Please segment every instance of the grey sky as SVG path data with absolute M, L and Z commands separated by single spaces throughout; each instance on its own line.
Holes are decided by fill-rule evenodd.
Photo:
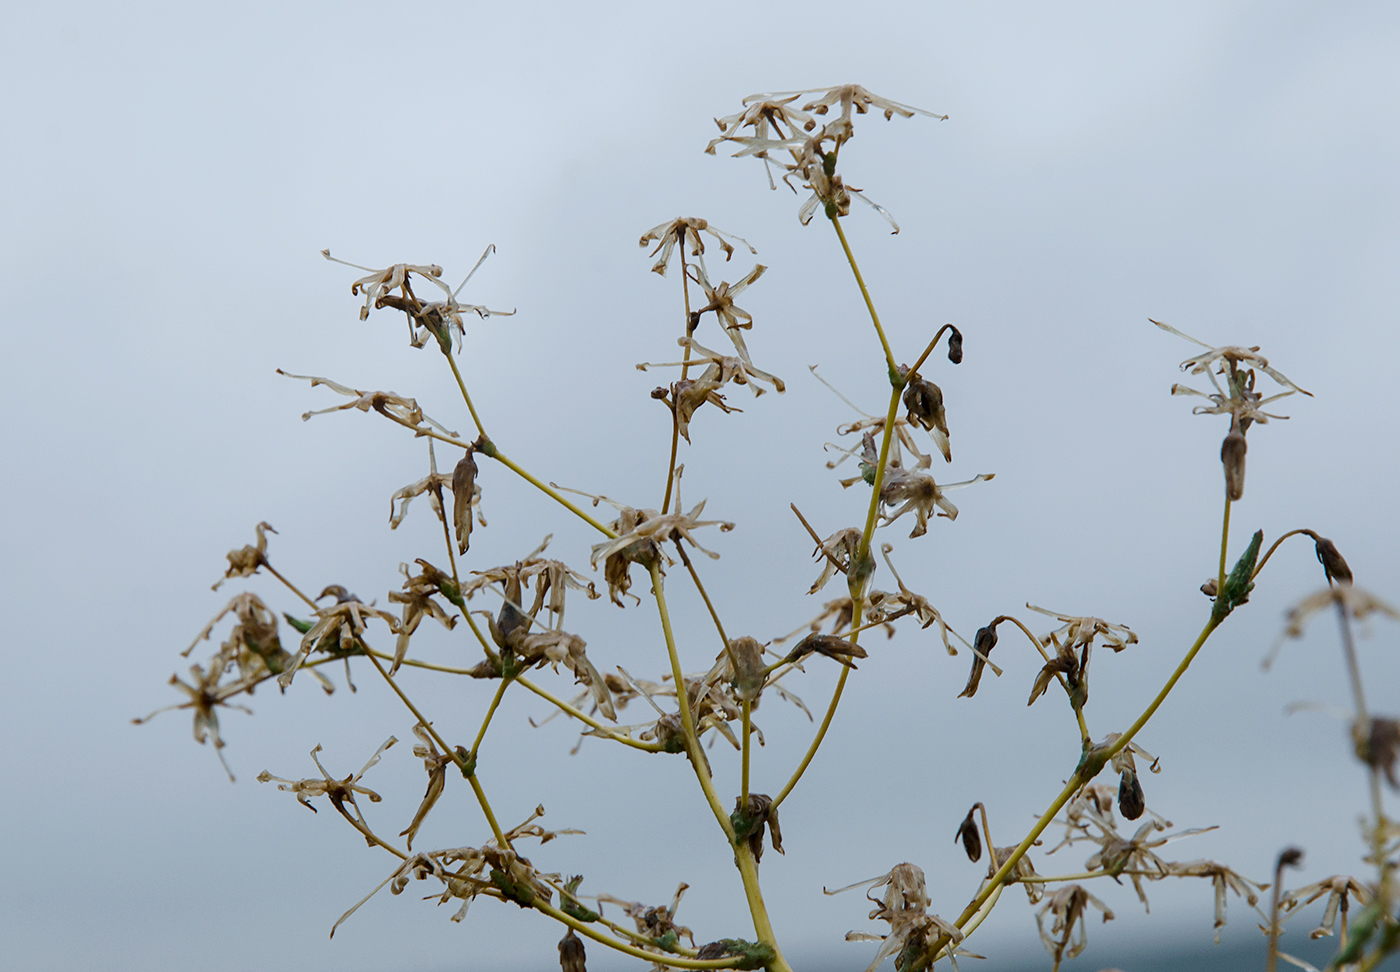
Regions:
M 1088 717 L 1096 737 L 1128 724 L 1179 660 L 1209 610 L 1196 588 L 1215 568 L 1224 423 L 1167 394 L 1192 346 L 1149 325 L 1150 315 L 1212 344 L 1254 345 L 1314 396 L 1279 403 L 1288 420 L 1252 431 L 1246 499 L 1235 508 L 1233 558 L 1252 531 L 1312 527 L 1337 541 L 1364 586 L 1395 601 L 1397 393 L 1399 14 L 1391 4 L 1163 3 L 424 5 L 33 5 L 6 13 L 0 247 L 10 286 L 3 331 L 6 677 L 0 685 L 7 838 L 0 853 L 0 936 L 12 968 L 547 968 L 559 933 L 539 918 L 481 900 L 460 926 L 410 891 L 377 897 L 327 943 L 333 920 L 393 869 L 329 812 L 313 816 L 254 776 L 310 776 L 315 743 L 332 772 L 356 770 L 389 733 L 404 741 L 371 773 L 385 827 L 410 817 L 423 787 L 405 716 L 367 668 L 327 699 L 307 679 L 222 720 L 235 786 L 177 712 L 137 729 L 128 720 L 171 701 L 180 652 L 235 589 L 207 590 L 259 519 L 275 524 L 274 563 L 309 589 L 337 582 L 382 605 L 401 561 L 443 554 L 425 503 L 390 533 L 388 495 L 426 473 L 423 444 L 359 412 L 298 420 L 336 397 L 275 375 L 275 368 L 411 395 L 454 430 L 471 425 L 437 352 L 413 351 L 387 310 L 359 323 L 349 270 L 320 260 L 321 247 L 358 263 L 437 262 L 458 280 L 489 242 L 498 245 L 463 297 L 519 312 L 471 326 L 461 366 L 495 441 L 541 477 L 649 506 L 660 502 L 669 422 L 634 363 L 675 359 L 680 278 L 651 275 L 637 235 L 672 215 L 699 215 L 753 243 L 770 271 L 745 295 L 755 362 L 788 381 L 786 396 L 731 394 L 743 415 L 699 415 L 683 493 L 739 528 L 701 541 L 724 556 L 699 564 L 731 632 L 773 638 L 815 614 L 809 542 L 786 508 L 794 500 L 825 533 L 859 519 L 866 498 L 841 490 L 821 448 L 853 413 L 806 373 L 811 364 L 871 413 L 888 394 L 878 347 L 832 232 L 796 222 L 801 196 L 769 191 L 759 164 L 701 152 L 745 94 L 852 81 L 950 120 L 861 118 L 841 168 L 904 226 L 895 237 L 865 208 L 846 223 L 899 359 L 911 360 L 944 320 L 964 331 L 967 361 L 931 372 L 946 392 L 954 455 L 947 478 L 998 477 L 954 496 L 963 514 L 911 542 L 904 520 L 886 530 L 902 575 L 964 634 L 1029 602 L 1131 624 L 1142 644 L 1098 659 Z M 956 700 L 969 664 L 915 629 L 872 642 L 824 748 L 782 814 L 787 855 L 764 857 L 765 895 L 794 960 L 864 966 L 874 948 L 839 940 L 867 924 L 861 896 L 820 894 L 911 860 L 928 871 L 937 911 L 954 916 L 977 885 L 951 838 L 969 804 L 986 801 L 999 844 L 1020 836 L 1073 769 L 1078 739 L 1060 699 L 1023 706 L 1036 666 L 1008 635 L 976 700 Z M 1262 881 L 1282 845 L 1307 848 L 1306 881 L 1358 868 L 1364 783 L 1334 715 L 1282 712 L 1295 699 L 1349 705 L 1333 624 L 1323 620 L 1266 675 L 1259 668 L 1289 605 L 1323 581 L 1306 541 L 1290 541 L 1140 739 L 1165 768 L 1144 780 L 1149 804 L 1181 827 L 1222 826 L 1171 849 L 1176 858 L 1215 857 Z M 703 940 L 751 932 L 727 851 L 683 761 L 622 752 L 576 735 L 528 695 L 509 694 L 481 771 L 504 823 L 545 804 L 547 825 L 588 830 L 530 855 L 543 869 L 587 874 L 584 889 L 662 904 L 682 879 L 693 885 L 678 916 Z M 486 516 L 467 567 L 511 562 L 553 532 L 552 553 L 582 568 L 592 537 L 499 467 L 482 466 Z M 653 604 L 625 611 L 579 600 L 568 611 L 598 665 L 658 678 L 664 663 Z M 1130 888 L 1103 889 L 1119 919 L 1091 936 L 1209 941 L 1210 887 L 1161 883 L 1146 919 Z M 777 789 L 811 738 L 807 718 L 767 698 L 754 788 Z M 415 697 L 457 736 L 474 729 L 494 686 L 411 680 Z M 1000 957 L 1035 949 L 1033 916 L 1013 892 L 978 934 L 975 950 Z M 486 836 L 464 787 L 450 785 L 422 846 L 478 845 Z M 1396 629 L 1381 624 L 1361 649 L 1377 711 L 1396 712 Z M 671 588 L 687 671 L 707 667 L 715 651 L 702 607 L 676 576 Z M 461 636 L 423 628 L 413 653 L 450 662 L 476 660 Z M 835 675 L 816 663 L 792 687 L 819 710 Z M 1247 909 L 1232 900 L 1231 940 L 1253 935 Z M 295 606 L 262 576 L 249 584 L 280 610 Z M 738 759 L 715 747 L 716 772 L 732 790 Z M 1074 848 L 1048 865 L 1078 871 L 1089 852 Z

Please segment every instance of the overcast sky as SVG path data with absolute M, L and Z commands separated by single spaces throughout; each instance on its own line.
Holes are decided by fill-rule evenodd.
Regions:
M 471 427 L 440 354 L 413 350 L 388 310 L 360 323 L 349 270 L 321 260 L 322 247 L 365 266 L 431 261 L 459 280 L 489 243 L 498 246 L 462 297 L 518 314 L 471 323 L 460 365 L 494 440 L 542 478 L 655 507 L 663 485 L 670 421 L 635 362 L 676 360 L 680 277 L 652 275 L 636 237 L 674 215 L 699 215 L 753 243 L 769 272 L 744 295 L 754 362 L 788 382 L 786 395 L 729 395 L 742 414 L 701 411 L 686 450 L 685 500 L 739 526 L 701 538 L 723 558 L 698 560 L 729 631 L 768 640 L 815 614 L 809 542 L 786 506 L 795 501 L 824 534 L 862 519 L 867 494 L 842 490 L 822 448 L 855 414 L 807 373 L 813 364 L 866 412 L 883 410 L 888 390 L 879 349 L 832 231 L 796 220 L 802 196 L 770 190 L 759 163 L 702 154 L 715 125 L 750 93 L 854 82 L 950 119 L 860 119 L 841 168 L 903 225 L 898 237 L 864 207 L 846 225 L 899 359 L 909 361 L 945 320 L 965 333 L 966 362 L 929 366 L 946 395 L 954 461 L 939 478 L 997 477 L 953 496 L 963 514 L 910 541 L 905 519 L 882 531 L 904 578 L 965 635 L 1028 602 L 1132 625 L 1141 642 L 1120 655 L 1099 652 L 1087 717 L 1095 737 L 1128 725 L 1178 662 L 1210 610 L 1198 589 L 1218 556 L 1223 423 L 1167 392 L 1195 347 L 1148 324 L 1161 319 L 1210 344 L 1260 345 L 1272 364 L 1311 393 L 1278 403 L 1290 420 L 1252 429 L 1246 495 L 1234 512 L 1233 560 L 1251 532 L 1310 527 L 1336 540 L 1364 587 L 1397 601 L 1397 292 L 1400 15 L 1390 3 L 1213 3 L 195 5 L 53 3 L 10 8 L 3 35 L 0 248 L 9 282 L 2 335 L 5 662 L 0 934 L 10 967 L 29 969 L 539 969 L 555 962 L 556 927 L 485 899 L 457 926 L 414 887 L 375 898 L 328 942 L 332 922 L 394 868 L 331 813 L 309 814 L 255 775 L 313 776 L 312 746 L 335 773 L 355 770 L 390 733 L 403 740 L 365 780 L 386 796 L 374 819 L 389 834 L 408 822 L 424 786 L 406 714 L 367 668 L 327 698 L 306 678 L 222 719 L 234 785 L 181 711 L 135 728 L 130 719 L 178 699 L 165 680 L 188 665 L 178 654 L 239 586 L 208 590 L 260 519 L 275 525 L 272 562 L 308 590 L 337 582 L 384 607 L 402 561 L 442 559 L 441 535 L 424 505 L 390 533 L 388 496 L 427 472 L 424 443 L 359 412 L 299 420 L 339 400 L 273 369 L 406 393 L 457 432 Z M 787 856 L 765 855 L 762 878 L 776 928 L 794 962 L 863 968 L 874 948 L 840 941 L 847 928 L 872 931 L 861 896 L 821 894 L 910 860 L 928 871 L 935 911 L 956 916 L 979 878 L 951 839 L 969 804 L 985 801 L 998 843 L 1019 839 L 1075 766 L 1078 736 L 1062 699 L 1023 703 L 1039 664 L 1005 631 L 997 657 L 1007 674 L 956 700 L 969 666 L 913 627 L 871 642 L 823 750 L 781 813 Z M 1301 882 L 1358 869 L 1365 784 L 1337 715 L 1283 712 L 1295 700 L 1350 706 L 1333 622 L 1324 620 L 1262 673 L 1287 607 L 1323 583 L 1309 543 L 1295 539 L 1272 561 L 1252 599 L 1214 638 L 1140 740 L 1164 771 L 1144 779 L 1148 804 L 1181 827 L 1221 826 L 1168 849 L 1171 859 L 1217 858 L 1262 881 L 1285 844 L 1308 850 Z M 577 739 L 537 698 L 510 691 L 484 748 L 480 774 L 505 824 L 545 805 L 547 825 L 588 831 L 527 854 L 544 870 L 586 874 L 584 889 L 661 904 L 683 879 L 692 886 L 678 917 L 702 940 L 751 934 L 736 872 L 685 762 Z M 512 562 L 553 532 L 552 553 L 583 569 L 594 537 L 501 467 L 483 461 L 484 513 L 466 568 Z M 599 667 L 657 679 L 666 666 L 654 610 L 574 600 L 568 615 Z M 1160 884 L 1146 918 L 1130 887 L 1099 889 L 1119 918 L 1090 939 L 1209 941 L 1211 888 Z M 766 697 L 754 789 L 776 793 L 811 738 L 805 715 Z M 495 686 L 405 675 L 405 684 L 446 733 L 472 733 Z M 971 947 L 998 960 L 1040 948 L 1020 892 L 1006 895 Z M 478 845 L 488 837 L 466 787 L 451 781 L 419 844 Z M 715 633 L 678 570 L 669 589 L 687 671 L 709 667 Z M 1361 653 L 1377 712 L 1400 710 L 1396 628 L 1379 623 Z M 461 665 L 479 657 L 462 633 L 422 628 L 413 654 Z M 819 711 L 835 675 L 816 663 L 789 686 Z M 737 791 L 737 758 L 721 743 L 711 752 L 723 794 Z M 282 611 L 298 606 L 262 575 L 244 583 Z M 1036 866 L 1076 872 L 1091 851 L 1073 847 Z M 752 265 L 745 251 L 726 267 L 711 249 L 710 270 L 732 282 Z M 1229 941 L 1258 934 L 1233 899 Z M 595 970 L 619 966 L 594 947 Z

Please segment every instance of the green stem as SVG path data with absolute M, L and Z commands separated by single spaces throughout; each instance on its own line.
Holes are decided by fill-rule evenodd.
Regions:
M 706 761 L 700 746 L 689 701 L 688 690 L 680 664 L 664 592 L 663 578 L 658 564 L 653 564 L 649 569 L 667 648 L 681 716 L 684 740 L 688 756 L 706 799 L 721 828 L 733 844 L 734 832 L 728 816 L 725 812 L 710 778 L 705 769 Z
M 886 419 L 867 518 L 856 558 L 851 565 L 852 569 L 870 559 L 870 548 L 876 521 L 885 469 L 887 465 L 901 388 L 896 387 L 893 391 Z M 843 665 L 838 681 L 821 724 L 813 740 L 796 770 L 773 801 L 772 807 L 776 809 L 786 798 L 801 778 L 824 740 L 840 701 L 851 669 Z M 863 611 L 865 595 L 865 581 L 861 579 L 858 591 L 848 576 L 853 604 L 851 643 L 858 643 L 860 622 Z
M 537 895 L 533 908 L 568 926 L 578 933 L 614 950 L 666 966 L 685 969 L 732 969 L 735 960 L 731 958 L 725 959 L 696 959 L 665 953 L 644 950 L 609 937 L 596 930 L 592 925 L 575 919 L 544 901 Z
M 611 538 L 615 538 L 617 534 L 567 499 L 549 485 L 543 482 L 500 452 L 492 442 L 488 441 L 479 450 L 484 454 L 500 462 L 600 532 Z
M 566 714 L 604 733 L 604 737 L 645 752 L 664 752 L 661 744 L 644 742 L 615 732 L 604 724 L 531 682 L 524 677 L 518 677 L 514 680 L 527 689 L 554 705 Z
M 837 234 L 849 264 L 852 270 L 885 353 L 891 380 L 897 380 L 898 373 L 892 352 L 862 275 L 837 216 L 832 216 L 830 220 Z
M 477 735 L 470 749 L 468 763 L 474 762 L 487 730 L 508 686 L 513 679 L 507 677 L 503 677 L 493 698 Z
M 444 350 L 444 354 L 449 364 L 480 436 L 484 438 L 488 438 L 483 425 L 475 408 L 454 358 L 450 353 Z

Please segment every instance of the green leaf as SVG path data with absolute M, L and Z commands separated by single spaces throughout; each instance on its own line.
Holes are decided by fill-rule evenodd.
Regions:
M 283 613 L 283 617 L 291 626 L 303 635 L 309 632 L 313 626 L 313 622 L 309 621 L 304 621 L 294 617 L 287 613 Z

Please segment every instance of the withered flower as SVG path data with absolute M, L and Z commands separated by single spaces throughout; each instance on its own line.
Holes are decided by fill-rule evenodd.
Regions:
M 188 697 L 189 701 L 162 707 L 141 718 L 133 719 L 133 724 L 143 724 L 161 712 L 185 709 L 193 710 L 193 735 L 196 742 L 203 744 L 211 738 L 216 752 L 231 782 L 234 778 L 221 751 L 225 744 L 220 735 L 216 709 L 221 706 L 252 714 L 247 707 L 226 701 L 248 689 L 248 683 L 243 681 L 221 686 L 222 677 L 231 661 L 221 652 L 210 659 L 208 670 L 197 664 L 191 666 L 192 684 L 184 682 L 178 675 L 172 675 L 169 683 L 179 689 Z
M 1047 691 L 1052 680 L 1057 674 L 1064 676 L 1070 696 L 1071 704 L 1077 709 L 1082 707 L 1087 700 L 1087 686 L 1082 678 L 1089 648 L 1088 644 L 1084 647 L 1082 657 L 1075 654 L 1073 648 L 1067 643 L 1061 645 L 1056 634 L 1050 634 L 1050 640 L 1056 651 L 1056 655 L 1045 663 L 1037 675 L 1028 702 L 1028 706 L 1032 704 Z
M 267 522 L 259 522 L 255 528 L 257 539 L 256 545 L 246 545 L 239 549 L 229 551 L 227 555 L 229 566 L 223 578 L 214 584 L 211 589 L 218 590 L 225 580 L 250 576 L 256 573 L 259 568 L 267 563 L 265 555 L 267 544 L 266 532 L 277 533 Z
M 367 414 L 371 409 L 397 423 L 421 433 L 425 425 L 447 436 L 454 438 L 458 435 L 422 412 L 415 399 L 403 397 L 393 392 L 369 391 L 354 389 L 323 377 L 296 375 L 277 369 L 277 373 L 290 378 L 309 381 L 312 387 L 323 385 L 352 400 L 339 406 L 303 413 L 302 418 L 306 422 L 311 416 L 353 409 L 359 410 Z
M 910 538 L 922 537 L 927 531 L 927 524 L 936 507 L 939 515 L 954 521 L 958 515 L 958 508 L 943 496 L 946 492 L 993 479 L 995 474 L 979 474 L 970 480 L 939 486 L 932 475 L 919 469 L 908 470 L 898 469 L 890 465 L 880 492 L 881 507 L 890 507 L 903 502 L 893 513 L 882 510 L 883 525 L 891 524 L 907 512 L 914 511 L 917 524 L 910 534 Z
M 1358 741 L 1357 750 L 1359 757 L 1375 771 L 1383 772 L 1389 785 L 1394 789 L 1400 790 L 1400 782 L 1397 778 L 1397 764 L 1400 760 L 1400 721 L 1388 718 L 1370 717 L 1369 726 L 1364 732 L 1356 733 Z
M 440 797 L 444 789 L 447 769 L 457 762 L 453 755 L 440 752 L 423 724 L 418 722 L 412 729 L 419 742 L 413 747 L 413 754 L 424 761 L 424 768 L 428 775 L 428 782 L 425 794 L 409 826 L 400 832 L 400 836 L 406 836 L 409 850 L 423 822 Z M 469 756 L 464 747 L 458 746 L 456 756 L 462 760 Z
M 883 886 L 886 890 L 881 899 L 875 899 L 867 890 L 867 898 L 877 906 L 869 914 L 870 919 L 888 922 L 891 930 L 887 935 L 879 936 L 849 931 L 846 941 L 878 941 L 882 943 L 866 972 L 875 972 L 886 959 L 894 954 L 896 970 L 903 969 L 941 936 L 946 935 L 954 947 L 962 941 L 963 933 L 958 927 L 927 911 L 931 903 L 927 893 L 924 871 L 911 863 L 898 864 L 884 875 L 831 891 L 823 889 L 825 894 L 836 894 L 867 885 L 873 891 Z
M 1360 622 L 1375 612 L 1400 622 L 1400 611 L 1365 590 L 1347 582 L 1322 589 L 1305 598 L 1290 608 L 1286 615 L 1287 623 L 1283 632 L 1264 660 L 1263 665 L 1265 671 L 1269 669 L 1286 639 L 1296 639 L 1302 637 L 1308 622 L 1319 612 L 1336 606 Z
M 763 660 L 763 647 L 752 636 L 743 636 L 729 640 L 728 651 L 721 654 L 724 659 L 731 662 L 733 668 L 731 681 L 736 697 L 742 701 L 757 702 L 764 686 L 767 674 L 767 669 Z
M 384 270 L 375 270 L 332 257 L 328 249 L 320 251 L 330 261 L 366 271 L 368 275 L 352 283 L 352 294 L 357 295 L 363 289 L 366 299 L 360 313 L 360 320 L 367 320 L 370 310 L 388 307 L 403 311 L 409 320 L 411 346 L 422 349 L 430 332 L 437 339 L 444 353 L 448 353 L 454 336 L 459 342 L 463 329 L 462 313 L 474 313 L 483 318 L 496 314 L 509 317 L 514 311 L 494 311 L 484 306 L 459 303 L 456 297 L 496 247 L 492 244 L 486 247 L 481 256 L 455 290 L 441 280 L 443 269 L 436 265 L 395 264 Z M 444 292 L 445 299 L 425 303 L 413 293 L 410 274 L 416 274 Z
M 1105 923 L 1114 918 L 1113 912 L 1102 902 L 1078 884 L 1070 884 L 1058 889 L 1036 913 L 1037 924 L 1043 944 L 1054 960 L 1057 967 L 1063 960 L 1077 958 L 1087 946 L 1086 912 L 1090 905 L 1099 910 Z M 1048 934 L 1043 924 L 1047 913 L 1054 917 Z
M 748 387 L 756 397 L 765 393 L 757 382 L 763 382 L 772 386 L 780 394 L 785 392 L 785 384 L 782 379 L 756 368 L 748 358 L 746 348 L 741 357 L 727 356 L 707 348 L 687 336 L 678 339 L 678 344 L 691 349 L 701 361 L 709 361 L 710 365 L 701 375 L 701 382 L 719 382 L 714 387 L 720 387 L 730 382 Z M 643 362 L 636 365 L 637 370 L 644 371 L 654 367 L 682 367 L 686 361 L 668 362 Z M 693 366 L 700 363 L 693 357 L 689 363 Z M 737 328 L 733 331 L 726 331 L 732 335 L 737 334 Z M 742 342 L 742 337 L 736 345 Z
M 859 528 L 851 527 L 836 532 L 818 544 L 814 553 L 814 559 L 824 560 L 824 570 L 806 593 L 812 594 L 822 589 L 838 570 L 844 573 L 848 572 L 851 564 L 855 561 L 863 534 Z
M 984 668 L 990 661 L 989 656 L 991 651 L 997 644 L 997 626 L 1003 618 L 999 618 L 977 631 L 972 648 L 973 661 L 967 684 L 958 697 L 973 697 L 978 689 Z M 993 669 L 1000 672 L 994 664 Z
M 1280 914 L 1285 918 L 1326 894 L 1328 898 L 1320 925 L 1308 933 L 1311 939 L 1333 936 L 1337 914 L 1343 915 L 1343 927 L 1345 935 L 1345 917 L 1348 913 L 1351 899 L 1364 906 L 1371 900 L 1371 891 L 1353 877 L 1345 875 L 1334 875 L 1328 878 L 1283 894 L 1279 903 Z
M 772 805 L 772 798 L 765 794 L 749 793 L 747 810 L 743 806 L 742 797 L 736 797 L 736 808 L 730 819 L 735 831 L 736 841 L 745 841 L 757 864 L 762 859 L 765 826 L 771 831 L 771 842 L 774 850 L 781 854 L 785 853 L 783 849 L 777 811 Z
M 382 801 L 380 795 L 360 784 L 361 778 L 380 761 L 383 753 L 397 743 L 397 739 L 391 735 L 374 753 L 359 772 L 341 779 L 331 777 L 317 757 L 322 748 L 319 743 L 309 753 L 322 777 L 294 780 L 279 778 L 264 770 L 256 777 L 260 783 L 276 782 L 280 791 L 293 793 L 299 803 L 313 812 L 318 812 L 310 800 L 320 796 L 328 796 L 337 811 L 366 835 L 370 833 L 354 797 L 358 793 L 376 803 Z M 348 803 L 355 811 L 353 818 L 346 809 Z
M 1137 636 L 1127 625 L 1108 622 L 1101 618 L 1086 616 L 1075 616 L 1052 611 L 1026 603 L 1029 609 L 1057 619 L 1064 624 L 1054 632 L 1071 648 L 1080 648 L 1091 643 L 1095 637 L 1100 637 L 1105 645 L 1117 653 L 1138 642 Z M 1047 646 L 1050 642 L 1048 636 L 1043 641 Z
M 330 607 L 316 610 L 317 620 L 304 636 L 290 666 L 278 676 L 278 683 L 284 689 L 290 685 L 298 669 L 314 650 L 326 650 L 352 654 L 356 648 L 356 642 L 366 631 L 366 616 L 383 620 L 395 634 L 399 627 L 398 619 L 388 612 L 366 605 L 340 585 L 330 585 L 323 590 L 317 600 L 333 595 L 338 603 Z
M 718 391 L 724 385 L 720 378 L 720 366 L 711 362 L 697 378 L 689 378 L 672 383 L 669 389 L 669 401 L 665 387 L 653 390 L 652 397 L 665 402 L 673 411 L 678 433 L 690 443 L 689 424 L 695 413 L 704 403 L 714 404 L 728 414 L 743 410 L 726 404 L 725 396 Z
M 586 972 L 586 954 L 584 945 L 571 928 L 558 944 L 558 949 L 560 957 L 560 964 L 562 972 Z
M 617 554 L 626 552 L 630 558 L 640 562 L 639 557 L 649 556 L 649 552 L 639 548 L 633 549 L 634 544 L 645 546 L 647 541 L 659 544 L 675 539 L 685 539 L 693 547 L 713 559 L 718 559 L 719 554 L 700 546 L 691 535 L 691 531 L 704 526 L 718 526 L 723 533 L 735 528 L 732 522 L 715 520 L 705 521 L 699 519 L 707 502 L 703 499 L 686 514 L 678 512 L 663 515 L 652 510 L 632 511 L 630 516 L 620 517 L 614 527 L 619 536 L 592 546 L 590 562 L 595 568 L 599 560 L 605 560 Z
M 909 423 L 927 431 L 946 461 L 952 462 L 943 393 L 937 384 L 917 375 L 908 381 L 903 394 L 903 402 L 908 412 L 907 419 Z M 907 366 L 900 366 L 900 376 L 907 375 Z
M 812 653 L 822 654 L 854 670 L 856 667 L 850 659 L 868 657 L 865 649 L 853 642 L 831 635 L 823 635 L 815 632 L 803 638 L 783 659 L 784 664 L 796 664 Z
M 460 554 L 467 553 L 472 527 L 472 504 L 479 490 L 475 483 L 478 469 L 473 457 L 473 450 L 469 449 L 454 469 L 452 480 L 454 527 Z
M 1035 880 L 1038 876 L 1033 864 L 1028 855 L 1022 855 L 1012 869 L 1012 874 L 1017 882 L 1021 883 L 1027 894 L 1029 903 L 1033 905 L 1039 902 L 1044 896 L 1046 885 L 1042 882 Z M 988 864 L 993 873 L 1005 865 L 1017 848 L 1014 844 L 1006 846 L 993 848 L 992 859 Z
M 1349 566 L 1333 542 L 1311 530 L 1301 530 L 1300 532 L 1314 539 L 1317 559 L 1323 565 L 1326 578 L 1329 584 L 1353 583 L 1353 575 Z
M 955 838 L 955 842 L 961 842 L 970 861 L 975 862 L 979 861 L 982 854 L 982 840 L 975 819 L 975 812 L 983 807 L 980 801 L 972 807 L 960 825 Z
M 387 599 L 392 603 L 399 603 L 403 606 L 396 644 L 394 660 L 390 669 L 391 675 L 396 673 L 406 654 L 411 636 L 415 633 L 424 616 L 431 617 L 449 630 L 455 627 L 456 617 L 449 615 L 432 597 L 440 592 L 442 573 L 424 562 L 425 566 L 419 575 L 412 575 L 407 564 L 401 564 L 400 569 L 406 578 L 401 592 L 390 592 Z
M 638 245 L 644 248 L 653 241 L 657 241 L 657 247 L 648 255 L 659 259 L 650 269 L 657 274 L 665 275 L 674 248 L 679 242 L 683 249 L 688 247 L 691 254 L 699 259 L 702 267 L 705 246 L 700 234 L 707 233 L 717 241 L 725 255 L 726 263 L 732 256 L 736 248 L 728 240 L 734 240 L 744 245 L 751 253 L 756 254 L 756 250 L 746 240 L 720 230 L 701 218 L 691 217 L 677 218 L 655 226 L 641 236 Z
M 1257 909 L 1258 893 L 1268 887 L 1253 882 L 1227 867 L 1212 861 L 1199 860 L 1185 863 L 1171 862 L 1167 864 L 1167 872 L 1173 876 L 1211 878 L 1215 897 L 1214 912 L 1215 943 L 1219 945 L 1221 932 L 1227 921 L 1227 889 L 1244 898 L 1250 906 Z
M 713 286 L 702 268 L 698 268 L 697 277 L 706 299 L 706 304 L 691 312 L 688 327 L 691 333 L 696 328 L 703 314 L 713 312 L 721 327 L 734 345 L 739 356 L 749 369 L 753 369 L 752 361 L 741 332 L 752 327 L 752 316 L 734 304 L 734 299 L 766 272 L 767 267 L 758 263 L 744 276 L 734 284 L 723 282 Z M 777 382 L 778 391 L 783 391 L 781 382 Z

